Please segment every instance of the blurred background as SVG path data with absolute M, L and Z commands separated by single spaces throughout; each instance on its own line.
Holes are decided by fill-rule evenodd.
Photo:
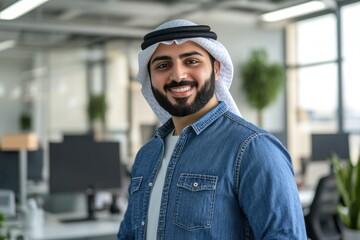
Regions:
M 106 159 L 111 159 L 107 168 L 90 171 L 86 175 L 96 175 L 99 181 L 115 167 L 120 170 L 97 188 L 125 195 L 128 182 L 128 174 L 137 151 L 152 135 L 159 122 L 140 92 L 141 87 L 136 80 L 138 55 L 143 36 L 163 22 L 171 19 L 184 18 L 200 24 L 210 25 L 229 52 L 234 64 L 234 78 L 230 90 L 244 118 L 259 125 L 279 138 L 288 149 L 292 157 L 296 174 L 301 179 L 299 184 L 314 187 L 322 173 L 328 173 L 328 157 L 335 152 L 345 158 L 356 159 L 360 151 L 360 75 L 357 68 L 360 54 L 360 32 L 358 28 L 360 21 L 360 2 L 356 0 L 328 0 L 318 1 L 276 0 L 108 0 L 66 0 L 30 1 L 34 6 L 24 5 L 15 10 L 10 8 L 22 1 L 10 0 L 0 0 L 0 136 L 7 141 L 7 137 L 35 135 L 38 147 L 26 151 L 28 162 L 27 195 L 48 197 L 52 193 L 74 193 L 96 181 L 91 179 L 77 188 L 68 189 L 52 178 L 52 173 L 62 179 L 69 173 L 69 162 L 86 159 L 78 163 L 81 169 L 92 156 L 88 149 L 100 148 L 96 152 L 104 152 L 94 159 L 94 165 L 101 166 Z M 265 52 L 269 62 L 279 64 L 284 71 L 284 79 L 274 100 L 261 111 L 261 123 L 258 111 L 250 104 L 243 86 L 244 81 L 242 68 L 252 55 L 253 51 L 261 49 Z M 11 168 L 5 159 L 16 158 L 26 147 L 18 148 L 13 148 L 0 150 L 0 169 Z M 264 14 L 279 10 L 284 10 L 291 7 L 294 15 L 283 13 L 278 16 Z M 5 179 L 0 170 L 0 189 L 10 185 L 10 178 Z M 293 7 L 305 3 L 298 13 Z M 121 178 L 121 186 L 113 182 Z M 314 161 L 315 168 L 308 167 Z M 12 187 L 16 193 L 19 188 Z M 74 184 L 72 179 L 67 185 Z M 83 178 L 78 171 L 78 178 Z M 103 197 L 110 201 L 110 196 Z

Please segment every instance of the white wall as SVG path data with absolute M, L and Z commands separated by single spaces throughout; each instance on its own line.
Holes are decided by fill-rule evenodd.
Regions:
M 60 135 L 67 132 L 87 132 L 87 126 L 86 109 L 87 99 L 86 58 L 87 54 L 86 49 L 78 48 L 63 48 L 61 49 L 55 49 L 49 52 L 49 70 L 50 92 L 48 96 L 49 106 L 49 131 L 53 137 L 58 137 L 55 135 Z
M 25 73 L 29 68 L 31 64 L 31 60 L 27 58 L 14 57 L 11 53 L 3 51 L 5 52 L 0 53 L 0 137 L 5 134 L 16 133 L 20 132 L 18 121 L 22 110 L 24 106 L 23 101 L 23 91 L 24 81 L 28 79 L 25 78 Z
M 242 82 L 240 75 L 241 71 L 240 70 L 243 63 L 247 60 L 250 55 L 251 50 L 258 48 L 264 48 L 268 53 L 269 60 L 283 64 L 284 59 L 283 58 L 284 51 L 283 46 L 283 37 L 281 29 L 260 27 L 260 26 L 255 27 L 241 26 L 237 25 L 224 27 L 223 25 L 218 25 L 215 23 L 209 23 L 218 36 L 218 40 L 227 48 L 234 64 L 234 79 L 230 91 L 234 98 L 244 118 L 256 124 L 256 111 L 247 104 L 245 93 L 240 90 Z M 264 129 L 271 131 L 282 131 L 285 129 L 284 114 L 284 90 L 277 100 L 277 101 L 264 110 Z
M 129 78 L 129 72 L 127 56 L 126 51 L 126 45 L 121 41 L 113 41 L 106 45 L 107 72 L 106 77 L 106 94 L 108 105 L 107 122 L 107 126 L 108 130 L 113 131 L 127 131 L 129 127 L 128 118 L 128 100 Z

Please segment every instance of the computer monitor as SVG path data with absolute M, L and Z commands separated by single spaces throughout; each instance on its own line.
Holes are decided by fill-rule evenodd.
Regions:
M 20 171 L 19 170 L 19 153 L 17 152 L 0 152 L 0 189 L 13 191 L 16 196 L 18 197 L 20 186 L 19 175 Z
M 20 181 L 20 153 L 17 151 L 0 151 L 0 189 L 13 191 L 15 195 L 16 200 L 19 201 Z M 27 180 L 30 180 L 36 182 L 44 180 L 43 175 L 43 149 L 39 149 L 34 151 L 27 151 Z
M 329 160 L 334 153 L 340 158 L 345 160 L 349 158 L 349 133 L 335 133 L 333 134 L 312 134 L 311 138 L 312 142 L 312 161 L 318 161 Z
M 120 146 L 119 142 L 96 142 L 90 139 L 83 139 L 79 138 L 78 141 L 65 141 L 61 143 L 49 143 L 49 188 L 50 194 L 69 193 L 85 193 L 87 197 L 87 202 L 88 216 L 84 219 L 78 220 L 90 220 L 95 219 L 95 194 L 97 190 L 117 192 L 121 189 L 121 177 L 120 150 Z

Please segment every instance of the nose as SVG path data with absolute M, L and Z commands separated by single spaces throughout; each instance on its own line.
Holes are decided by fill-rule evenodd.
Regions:
M 187 75 L 187 73 L 186 69 L 182 64 L 178 63 L 176 63 L 175 65 L 174 63 L 172 70 L 170 78 L 171 78 L 170 80 L 174 81 L 179 82 L 186 79 Z

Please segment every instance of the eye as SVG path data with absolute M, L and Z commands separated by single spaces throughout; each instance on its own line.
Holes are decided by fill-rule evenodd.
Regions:
M 199 63 L 200 62 L 196 59 L 187 59 L 186 62 L 186 64 L 190 64 L 191 65 Z
M 155 66 L 156 71 L 157 70 L 163 70 L 169 68 L 170 64 L 168 63 L 161 63 Z

